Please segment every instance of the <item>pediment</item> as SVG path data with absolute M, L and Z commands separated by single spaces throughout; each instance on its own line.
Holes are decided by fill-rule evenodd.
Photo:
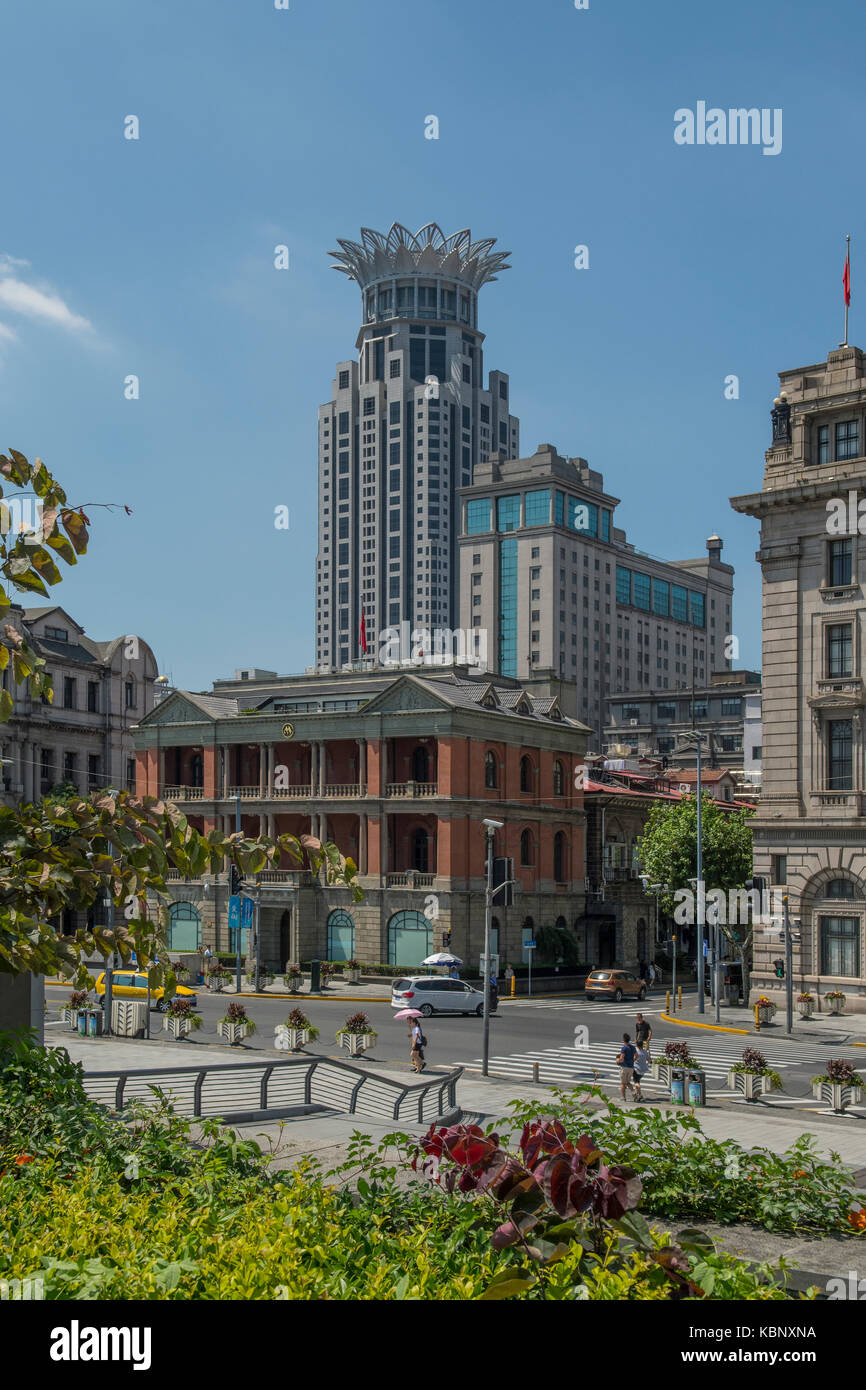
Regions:
M 425 687 L 408 678 L 404 677 L 399 679 L 364 706 L 362 713 L 366 714 L 371 712 L 382 713 L 411 710 L 434 710 L 447 709 L 451 707 L 449 702 L 440 698 Z
M 212 722 L 214 716 L 208 713 L 182 692 L 175 692 L 156 706 L 139 722 L 140 726 L 169 725 L 192 723 Z

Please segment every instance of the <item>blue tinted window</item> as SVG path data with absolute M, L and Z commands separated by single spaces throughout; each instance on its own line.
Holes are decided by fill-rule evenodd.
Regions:
M 670 586 L 668 582 L 659 580 L 654 578 L 652 582 L 653 586 L 653 612 L 661 616 L 670 616 Z
M 504 675 L 517 677 L 517 542 L 516 538 L 500 541 L 499 630 L 499 671 Z
M 527 526 L 547 524 L 550 519 L 550 493 L 548 489 L 529 492 L 525 493 L 525 522 Z
M 497 498 L 497 530 L 502 531 L 509 531 L 517 529 L 520 523 L 520 499 L 519 495 Z
M 564 525 L 564 494 L 558 490 L 555 494 L 555 521 L 557 525 Z
M 633 572 L 633 597 L 634 606 L 645 611 L 650 611 L 650 576 L 639 572 Z
M 705 595 L 690 590 L 690 619 L 693 625 L 700 627 L 705 627 Z
M 610 531 L 611 515 L 610 511 L 606 509 L 602 509 L 601 518 L 601 537 L 604 542 L 610 542 Z
M 616 590 L 617 602 L 624 604 L 631 604 L 631 572 L 628 568 L 617 565 L 616 570 Z
M 673 617 L 678 620 L 683 621 L 688 621 L 688 594 L 686 588 L 676 585 L 672 585 L 672 599 Z
M 466 534 L 472 535 L 491 531 L 491 502 L 489 498 L 469 500 L 467 507 Z

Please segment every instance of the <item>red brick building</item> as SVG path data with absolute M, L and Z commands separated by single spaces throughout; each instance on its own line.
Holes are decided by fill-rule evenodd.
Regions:
M 177 802 L 198 830 L 234 830 L 237 804 L 246 835 L 309 834 L 333 841 L 357 863 L 364 901 L 354 905 L 348 890 L 330 889 L 302 869 L 262 875 L 262 957 L 281 970 L 289 959 L 348 958 L 410 966 L 441 946 L 444 931 L 451 930 L 451 948 L 469 965 L 476 964 L 483 942 L 486 816 L 505 822 L 495 841 L 495 854 L 513 858 L 520 889 L 511 908 L 495 908 L 493 950 L 519 961 L 525 933 L 547 924 L 575 929 L 584 909 L 584 809 L 575 769 L 583 763 L 588 730 L 563 714 L 555 697 L 500 676 L 424 667 L 411 673 L 382 670 L 326 676 L 281 678 L 253 671 L 253 681 L 220 682 L 212 695 L 173 691 L 135 728 L 138 792 L 163 795 Z M 189 950 L 194 940 L 231 950 L 224 880 L 203 892 L 203 884 L 175 884 L 172 947 Z

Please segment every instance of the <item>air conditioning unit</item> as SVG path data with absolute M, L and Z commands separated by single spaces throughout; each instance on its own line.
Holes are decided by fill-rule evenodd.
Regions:
M 633 718 L 629 720 L 630 727 L 637 727 L 640 721 L 636 718 Z

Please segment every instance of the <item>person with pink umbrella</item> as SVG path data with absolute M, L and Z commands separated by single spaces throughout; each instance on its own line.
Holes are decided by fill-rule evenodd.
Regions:
M 423 1050 L 427 1041 L 422 1032 L 419 1022 L 421 1015 L 418 1010 L 406 1009 L 398 1012 L 394 1015 L 395 1019 L 407 1019 L 409 1024 L 408 1033 L 410 1044 L 410 1063 L 414 1071 L 420 1073 L 425 1069 L 426 1063 Z

